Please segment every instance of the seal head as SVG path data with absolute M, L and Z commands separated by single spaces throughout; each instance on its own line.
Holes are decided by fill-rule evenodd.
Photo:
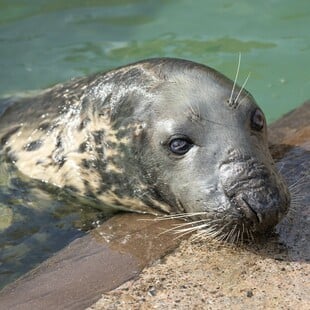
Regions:
M 186 214 L 201 223 L 200 227 L 226 239 L 254 231 L 263 231 L 277 224 L 289 209 L 290 197 L 286 184 L 276 169 L 268 148 L 266 122 L 263 113 L 247 91 L 233 86 L 233 82 L 218 72 L 206 66 L 183 60 L 165 58 L 148 60 L 55 87 L 35 97 L 21 99 L 9 107 L 1 117 L 0 134 L 3 151 L 22 173 L 62 188 L 99 208 L 111 207 L 138 212 L 177 214 Z

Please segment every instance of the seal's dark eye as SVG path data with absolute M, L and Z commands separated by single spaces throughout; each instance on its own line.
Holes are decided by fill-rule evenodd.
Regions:
M 255 130 L 259 131 L 262 130 L 265 124 L 265 119 L 263 114 L 260 109 L 256 109 L 252 115 L 251 122 L 251 127 Z
M 188 152 L 193 145 L 188 139 L 182 138 L 176 138 L 172 140 L 171 140 L 169 144 L 169 147 L 172 153 L 179 155 L 183 155 Z

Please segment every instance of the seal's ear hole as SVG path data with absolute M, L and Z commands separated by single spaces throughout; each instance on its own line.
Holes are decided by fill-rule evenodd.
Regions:
M 175 154 L 178 155 L 183 155 L 185 154 L 192 148 L 193 144 L 191 140 L 187 137 L 175 137 L 171 139 L 170 139 L 169 143 L 168 143 L 170 151 Z
M 252 114 L 251 119 L 251 125 L 252 129 L 257 130 L 255 131 L 260 131 L 264 128 L 265 124 L 265 118 L 263 113 L 260 109 L 256 109 Z

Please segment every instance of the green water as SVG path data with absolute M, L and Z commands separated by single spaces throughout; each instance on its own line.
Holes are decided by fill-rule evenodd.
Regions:
M 239 84 L 242 84 L 247 74 L 252 73 L 247 86 L 264 110 L 269 120 L 273 120 L 310 98 L 310 0 L 286 0 L 241 1 L 175 0 L 132 1 L 126 0 L 94 1 L 53 1 L 35 0 L 24 1 L 0 0 L 0 95 L 28 90 L 39 89 L 64 80 L 117 66 L 148 57 L 168 56 L 186 58 L 209 65 L 233 78 L 236 70 L 238 52 L 242 52 L 242 60 Z
M 239 83 L 241 85 L 250 71 L 251 73 L 247 86 L 265 112 L 270 122 L 310 98 L 310 0 L 264 0 L 260 1 L 156 0 L 150 1 L 110 0 L 58 1 L 34 0 L 0 0 L 0 97 L 29 90 L 40 89 L 65 80 L 118 66 L 144 58 L 165 56 L 185 58 L 206 64 L 224 73 L 232 79 L 235 75 L 239 51 L 242 55 Z M 63 246 L 78 234 L 76 229 L 84 216 L 76 208 L 38 190 L 35 194 L 31 185 L 14 177 L 14 171 L 9 174 L 0 167 L 0 286 L 10 281 Z

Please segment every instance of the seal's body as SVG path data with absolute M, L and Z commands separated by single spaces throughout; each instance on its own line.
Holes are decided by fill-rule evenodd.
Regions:
M 229 79 L 212 69 L 189 61 L 163 58 L 147 60 L 104 73 L 58 85 L 36 96 L 15 100 L 0 118 L 0 140 L 2 151 L 16 166 L 25 175 L 62 188 L 101 208 L 111 207 L 139 212 L 175 214 L 186 213 L 193 217 L 204 220 L 203 227 L 216 230 L 226 235 L 266 229 L 275 225 L 287 212 L 290 199 L 287 187 L 276 170 L 268 148 L 265 118 L 251 95 L 233 84 Z

